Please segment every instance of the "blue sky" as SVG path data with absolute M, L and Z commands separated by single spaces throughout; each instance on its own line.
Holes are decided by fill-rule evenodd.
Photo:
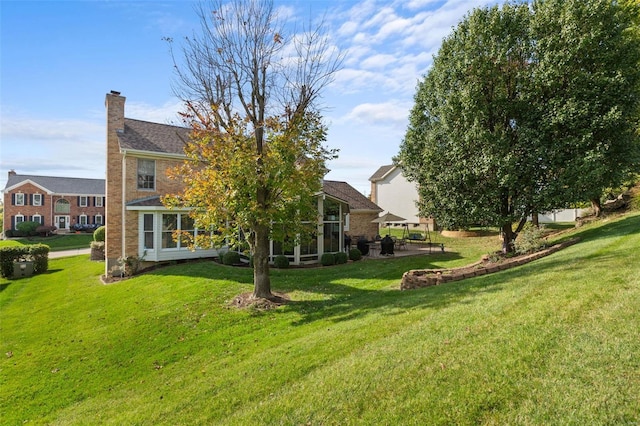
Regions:
M 164 123 L 175 122 L 181 104 L 171 95 L 172 63 L 164 37 L 179 39 L 192 33 L 199 25 L 192 3 L 187 1 L 58 1 L 0 0 L 0 189 L 5 187 L 8 171 L 13 169 L 20 174 L 98 178 L 105 178 L 105 94 L 114 89 L 126 97 L 125 115 L 130 118 Z M 303 21 L 326 14 L 327 29 L 333 43 L 346 53 L 345 65 L 323 95 L 324 115 L 329 128 L 328 147 L 340 149 L 339 158 L 329 163 L 328 179 L 346 181 L 363 193 L 369 194 L 369 178 L 381 165 L 388 164 L 397 153 L 405 131 L 417 83 L 428 70 L 444 36 L 474 7 L 492 4 L 495 0 L 355 0 L 275 1 L 282 14 Z

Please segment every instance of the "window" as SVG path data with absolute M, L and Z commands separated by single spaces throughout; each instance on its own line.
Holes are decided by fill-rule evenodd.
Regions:
M 95 197 L 95 207 L 103 207 L 103 197 Z
M 173 248 L 177 248 L 177 242 L 173 238 L 173 232 L 178 229 L 178 214 L 162 214 L 162 249 Z
M 23 193 L 16 193 L 15 195 L 14 193 L 15 205 L 20 206 L 24 206 L 25 204 L 25 194 Z
M 24 216 L 22 215 L 16 215 L 15 218 L 15 227 L 17 230 L 17 225 L 22 222 L 24 222 Z
M 154 249 L 154 214 L 144 214 L 143 217 L 144 246 L 145 249 Z
M 79 196 L 78 199 L 78 205 L 81 207 L 87 207 L 88 205 L 88 197 L 86 196 Z
M 324 252 L 336 252 L 340 251 L 340 223 L 324 223 Z
M 83 215 L 85 214 L 79 216 L 79 224 L 82 225 L 87 225 L 87 215 Z
M 36 206 L 42 206 L 42 194 L 34 194 L 33 197 L 33 205 Z
M 195 231 L 195 223 L 193 218 L 186 214 L 182 214 L 180 217 L 180 227 L 181 231 L 188 233 L 190 236 L 190 240 L 185 236 L 181 236 L 180 243 L 181 247 L 187 247 L 190 242 L 194 243 Z
M 41 224 L 42 225 L 44 224 L 43 217 L 40 215 L 35 215 L 32 217 L 32 221 L 35 222 L 37 222 Z M 34 199 L 35 201 L 35 198 Z
M 61 213 L 66 214 L 70 213 L 70 205 L 69 201 L 64 199 L 61 199 L 56 201 L 55 208 L 55 213 Z
M 199 231 L 195 226 L 195 221 L 187 214 L 168 214 L 161 214 L 162 227 L 161 236 L 161 249 L 188 249 L 189 244 L 195 242 L 195 239 L 199 236 L 205 235 L 210 237 L 212 233 L 201 229 Z M 144 245 L 146 245 L 149 239 L 153 239 L 153 215 L 149 214 L 143 214 L 143 221 Z M 180 238 L 176 242 L 173 237 L 175 231 L 181 231 Z M 147 245 L 146 248 L 152 248 Z
M 138 159 L 138 166 L 137 175 L 138 185 L 138 189 L 155 190 L 155 160 Z
M 324 211 L 324 222 L 331 222 L 340 220 L 340 207 L 339 203 L 333 200 L 327 198 L 323 201 Z
M 99 215 L 96 215 L 94 219 L 94 223 L 98 225 L 102 225 L 103 223 L 103 219 L 102 215 L 98 214 Z

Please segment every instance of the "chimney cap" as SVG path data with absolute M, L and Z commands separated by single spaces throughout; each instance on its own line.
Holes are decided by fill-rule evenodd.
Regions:
M 119 96 L 121 93 L 117 91 L 113 90 L 110 91 L 110 92 L 112 95 Z

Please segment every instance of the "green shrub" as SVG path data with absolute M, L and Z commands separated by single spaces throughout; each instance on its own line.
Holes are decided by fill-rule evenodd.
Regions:
M 356 248 L 354 248 L 349 251 L 349 259 L 353 261 L 357 261 L 362 259 L 362 254 L 360 250 Z
M 13 276 L 13 266 L 14 262 L 27 261 L 34 261 L 34 273 L 38 274 L 46 272 L 48 269 L 48 254 L 50 249 L 49 246 L 42 244 L 33 244 L 35 245 L 15 246 L 0 248 L 0 274 L 6 278 Z
M 34 244 L 29 246 L 29 252 L 31 259 L 34 263 L 34 273 L 38 274 L 46 272 L 48 269 L 48 255 L 50 250 L 49 246 L 42 244 Z
M 335 255 L 332 253 L 324 253 L 321 257 L 321 264 L 324 266 L 330 266 L 335 264 L 336 263 L 335 259 Z
M 35 232 L 39 235 L 45 237 L 50 236 L 57 228 L 54 226 L 46 225 L 48 226 L 42 225 L 41 225 L 36 228 Z
M 228 251 L 223 255 L 222 259 L 222 263 L 225 265 L 236 265 L 240 263 L 240 255 L 238 252 L 232 251 Z
M 347 253 L 343 252 L 337 252 L 339 253 L 335 253 L 334 258 L 335 256 L 335 264 L 346 264 L 348 260 L 348 256 Z
M 527 254 L 532 253 L 540 249 L 544 245 L 544 241 L 543 237 L 545 229 L 542 225 L 538 227 L 534 226 L 531 222 L 527 222 L 522 229 L 514 242 L 514 247 L 517 254 Z
M 277 268 L 281 269 L 285 269 L 289 267 L 289 259 L 284 255 L 277 255 L 274 259 L 274 266 Z
M 93 236 L 94 241 L 104 242 L 105 241 L 106 227 L 104 226 L 100 226 L 94 231 Z
M 6 247 L 0 248 L 0 272 L 3 277 L 8 278 L 12 277 L 13 273 L 13 262 L 18 261 L 26 260 L 28 255 L 28 246 L 12 246 L 10 247 Z
M 36 229 L 41 225 L 39 222 L 29 221 L 22 221 L 24 222 L 17 223 L 16 226 L 16 230 L 17 230 L 21 232 L 26 236 L 32 236 L 37 235 Z

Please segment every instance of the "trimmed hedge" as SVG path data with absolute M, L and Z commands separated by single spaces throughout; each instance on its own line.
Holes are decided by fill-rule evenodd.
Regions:
M 348 261 L 348 257 L 347 253 L 343 252 L 338 252 L 336 253 L 335 254 L 335 263 L 338 264 L 346 264 Z
M 222 263 L 225 265 L 236 265 L 240 263 L 240 255 L 238 252 L 232 251 L 228 251 L 223 255 L 222 259 Z
M 105 240 L 106 227 L 104 226 L 100 226 L 94 231 L 93 236 L 94 241 L 100 242 L 104 242 Z
M 48 254 L 50 250 L 49 246 L 42 244 L 32 244 L 34 245 L 15 246 L 0 248 L 0 274 L 7 279 L 13 276 L 13 263 L 19 261 L 34 261 L 34 274 L 45 273 L 48 269 Z
M 332 253 L 324 253 L 321 257 L 321 264 L 324 266 L 331 266 L 335 264 L 336 263 L 334 254 Z
M 354 248 L 349 251 L 349 259 L 353 261 L 356 261 L 361 260 L 362 256 L 362 254 L 360 250 L 356 248 Z
M 289 259 L 284 255 L 277 255 L 274 259 L 274 266 L 277 268 L 281 269 L 285 269 L 289 267 Z

